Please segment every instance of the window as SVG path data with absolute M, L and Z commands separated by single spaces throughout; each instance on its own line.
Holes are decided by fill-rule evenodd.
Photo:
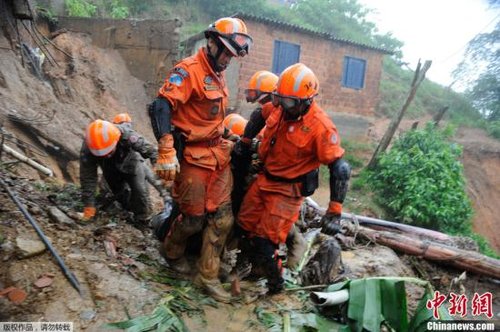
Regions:
M 366 64 L 366 60 L 345 56 L 344 58 L 343 73 L 342 82 L 342 86 L 351 88 L 356 89 L 361 89 L 364 87 L 364 83 Z
M 300 45 L 289 43 L 283 41 L 275 40 L 274 45 L 273 59 L 272 72 L 279 75 L 284 69 L 293 64 L 299 62 L 300 52 Z

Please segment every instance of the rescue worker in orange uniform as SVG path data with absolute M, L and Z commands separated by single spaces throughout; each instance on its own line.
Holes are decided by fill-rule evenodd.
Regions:
M 271 102 L 271 95 L 276 89 L 279 77 L 272 72 L 261 70 L 253 74 L 249 81 L 248 89 L 245 90 L 246 100 L 250 103 L 258 103 L 259 105 L 251 114 L 250 126 L 246 129 L 242 135 L 242 142 L 237 144 L 235 151 L 236 153 L 235 160 L 241 160 L 238 166 L 243 168 L 243 173 L 240 173 L 241 178 L 245 178 L 249 163 L 248 159 L 251 154 L 248 150 L 249 147 L 253 152 L 259 146 L 265 123 L 265 121 L 269 116 L 274 108 Z M 289 269 L 293 269 L 297 267 L 304 254 L 307 249 L 307 242 L 295 225 L 292 226 L 286 240 L 287 250 L 287 257 L 286 264 Z M 235 186 L 233 196 L 237 196 L 233 199 L 233 205 L 237 205 L 238 211 L 244 194 L 249 187 L 245 185 Z
M 265 126 L 265 120 L 259 121 L 255 121 L 255 116 L 258 112 L 259 116 L 265 108 L 266 118 L 272 109 L 271 98 L 271 93 L 275 90 L 278 79 L 278 76 L 268 71 L 258 71 L 252 75 L 249 81 L 248 87 L 245 91 L 246 100 L 250 103 L 258 103 L 258 108 L 251 114 L 250 121 L 250 127 L 247 128 L 248 123 L 245 124 L 244 130 L 241 136 L 241 141 L 236 144 L 233 155 L 233 163 L 234 175 L 236 183 L 233 189 L 233 213 L 237 215 L 244 195 L 248 187 L 247 174 L 248 176 L 252 163 L 252 153 L 256 150 L 259 143 L 257 140 L 253 140 L 257 134 Z M 254 130 L 258 132 L 253 134 Z M 254 145 L 252 150 L 252 142 Z
M 148 108 L 154 133 L 158 141 L 159 158 L 155 168 L 158 175 L 165 181 L 175 180 L 172 189 L 172 196 L 181 213 L 171 224 L 167 235 L 163 241 L 165 257 L 171 268 L 181 273 L 189 273 L 190 267 L 184 255 L 187 238 L 203 229 L 202 249 L 198 263 L 198 272 L 194 281 L 218 301 L 230 302 L 230 294 L 223 289 L 218 278 L 220 263 L 220 256 L 233 222 L 230 197 L 233 180 L 230 167 L 230 156 L 234 143 L 222 137 L 224 131 L 223 122 L 228 99 L 228 90 L 223 71 L 227 68 L 233 57 L 243 57 L 248 53 L 252 40 L 243 21 L 236 18 L 221 18 L 209 26 L 205 33 L 207 45 L 203 47 L 193 56 L 186 58 L 175 65 L 159 92 L 158 96 Z
M 277 256 L 278 243 L 284 243 L 293 224 L 298 219 L 303 197 L 311 195 L 318 186 L 318 169 L 321 164 L 328 165 L 330 172 L 330 201 L 327 211 L 321 222 L 323 233 L 333 235 L 339 231 L 339 223 L 350 175 L 350 166 L 342 158 L 344 150 L 340 145 L 340 139 L 335 126 L 328 116 L 314 100 L 319 90 L 319 83 L 313 71 L 303 64 L 297 63 L 285 69 L 280 75 L 276 91 L 272 95 L 273 109 L 265 122 L 265 129 L 259 149 L 259 156 L 264 165 L 263 171 L 252 184 L 244 198 L 238 217 L 239 226 L 246 232 L 243 241 L 247 243 L 241 248 L 249 248 L 250 260 L 258 264 L 264 265 L 270 294 L 281 291 L 283 287 L 283 279 L 281 275 L 281 263 Z M 255 123 L 265 119 L 260 116 L 252 117 L 246 127 L 256 133 Z M 243 139 L 240 144 L 246 144 Z
M 87 128 L 80 154 L 80 178 L 82 194 L 82 198 L 84 205 L 84 219 L 90 219 L 96 215 L 95 194 L 98 177 L 97 168 L 101 167 L 105 179 L 116 199 L 121 203 L 122 207 L 134 213 L 134 218 L 138 223 L 147 224 L 151 215 L 151 207 L 146 179 L 146 171 L 148 167 L 145 163 L 144 158 L 148 158 L 154 163 L 157 157 L 157 152 L 153 145 L 146 140 L 139 134 L 126 125 L 116 124 L 101 120 L 95 120 Z

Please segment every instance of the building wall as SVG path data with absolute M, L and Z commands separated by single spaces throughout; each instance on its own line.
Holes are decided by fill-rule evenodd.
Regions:
M 71 31 L 87 33 L 91 36 L 93 43 L 99 47 L 117 49 L 125 61 L 132 75 L 145 82 L 148 94 L 154 95 L 161 86 L 168 72 L 179 57 L 179 29 L 182 23 L 178 20 L 133 20 L 129 19 L 123 20 L 67 17 L 58 17 L 58 28 L 65 28 Z
M 279 40 L 300 45 L 300 60 L 314 71 L 320 82 L 320 92 L 318 99 L 325 110 L 366 115 L 372 115 L 379 101 L 379 84 L 381 76 L 383 53 L 370 49 L 324 39 L 314 35 L 288 30 L 277 26 L 246 20 L 248 30 L 254 40 L 254 44 L 248 56 L 239 61 L 239 78 L 238 95 L 239 109 L 244 113 L 253 107 L 244 101 L 244 90 L 252 74 L 259 70 L 272 70 L 274 41 Z M 366 63 L 365 83 L 364 88 L 357 90 L 341 86 L 344 56 L 350 56 L 365 59 Z

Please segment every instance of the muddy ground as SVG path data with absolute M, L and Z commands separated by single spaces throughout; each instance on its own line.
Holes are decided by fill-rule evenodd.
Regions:
M 190 291 L 193 287 L 188 278 L 183 288 L 176 285 L 176 278 L 168 270 L 157 249 L 159 242 L 151 235 L 151 229 L 129 225 L 113 206 L 104 211 L 95 222 L 83 223 L 67 216 L 76 216 L 75 203 L 78 198 L 78 189 L 71 185 L 62 187 L 2 173 L 7 183 L 34 217 L 79 282 L 81 290 L 81 297 L 67 280 L 47 250 L 36 253 L 36 249 L 27 249 L 19 243 L 20 239 L 38 241 L 38 236 L 11 200 L 3 191 L 0 195 L 1 216 L 0 220 L 1 248 L 0 289 L 14 286 L 27 292 L 27 298 L 17 305 L 5 297 L 0 297 L 0 321 L 72 321 L 76 330 L 98 331 L 102 329 L 104 324 L 151 313 L 163 297 L 179 290 Z M 443 293 L 457 288 L 450 288 L 452 279 L 458 277 L 461 271 L 445 268 L 407 256 L 400 256 L 388 248 L 358 241 L 354 249 L 342 251 L 345 271 L 343 278 L 359 278 L 371 276 L 414 276 L 429 280 Z M 248 304 L 248 298 L 237 299 L 233 305 L 218 304 L 217 307 L 196 305 L 200 310 L 194 313 L 189 311 L 182 317 L 190 330 L 222 331 L 265 330 L 255 314 L 256 308 L 273 311 L 286 309 L 299 312 L 311 310 L 311 304 L 307 298 L 308 291 L 288 292 L 270 297 L 264 296 Z M 463 284 L 467 294 L 490 292 L 497 295 L 500 291 L 500 286 L 489 279 L 470 275 Z M 422 293 L 421 288 L 408 286 L 409 307 L 413 309 Z M 259 293 L 259 283 L 243 281 L 242 286 L 243 295 L 255 295 Z M 36 283 L 42 275 L 53 276 L 51 286 L 38 288 Z M 55 207 L 67 213 L 65 218 L 50 217 Z M 494 297 L 494 311 L 498 312 L 500 305 L 499 299 Z M 113 242 L 117 255 L 105 248 Z M 30 251 L 34 256 L 25 258 L 20 257 Z

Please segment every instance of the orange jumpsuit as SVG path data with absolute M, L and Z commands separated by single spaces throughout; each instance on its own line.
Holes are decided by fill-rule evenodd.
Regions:
M 182 212 L 187 215 L 200 216 L 208 212 L 214 212 L 219 206 L 230 202 L 230 196 L 232 184 L 232 176 L 229 165 L 231 151 L 233 143 L 222 138 L 223 130 L 223 122 L 228 95 L 228 91 L 223 73 L 214 73 L 207 59 L 205 48 L 200 48 L 198 53 L 179 62 L 173 69 L 158 94 L 167 99 L 172 107 L 172 123 L 177 131 L 181 132 L 186 142 L 181 163 L 180 173 L 176 175 L 173 191 L 173 196 L 179 205 Z
M 252 235 L 268 239 L 276 244 L 285 242 L 287 235 L 293 224 L 298 218 L 300 209 L 303 199 L 301 195 L 301 183 L 299 177 L 317 168 L 322 164 L 329 164 L 342 157 L 344 153 L 336 127 L 327 115 L 314 101 L 308 112 L 297 121 L 285 121 L 281 107 L 263 112 L 267 119 L 262 142 L 259 148 L 259 157 L 263 161 L 265 172 L 258 175 L 245 196 L 238 217 L 239 225 Z

